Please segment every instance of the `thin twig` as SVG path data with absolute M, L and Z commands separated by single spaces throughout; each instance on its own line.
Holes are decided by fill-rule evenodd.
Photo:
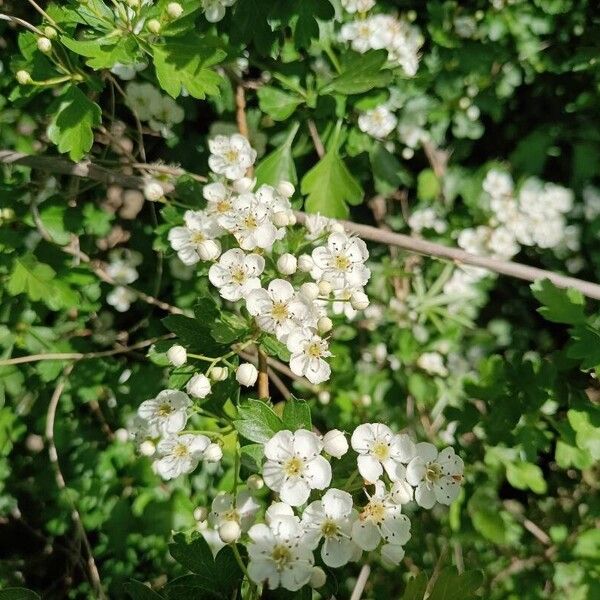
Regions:
M 5 13 L 0 13 L 0 20 L 2 20 L 15 23 L 24 27 L 31 31 L 37 35 L 44 36 L 43 32 L 28 22 L 20 18 L 9 15 L 3 14 Z
M 365 587 L 370 573 L 370 567 L 368 564 L 364 564 L 362 567 L 358 577 L 351 595 L 349 600 L 359 600 L 362 596 Z
M 447 546 L 444 546 L 441 551 L 436 562 L 435 566 L 430 579 L 427 585 L 426 592 L 426 596 L 431 593 L 436 582 L 442 569 L 446 556 L 448 548 Z
M 316 151 L 319 158 L 323 158 L 325 154 L 325 149 L 319 134 L 315 123 L 312 119 L 308 119 L 307 124 L 308 129 Z
M 268 368 L 267 355 L 259 347 L 258 352 L 258 392 L 259 398 L 264 399 L 269 398 L 269 385 Z
M 269 379 L 282 395 L 286 401 L 292 397 L 292 393 L 290 391 L 276 372 L 272 367 L 268 367 L 267 371 Z
M 135 344 L 110 350 L 85 353 L 79 353 L 75 352 L 69 353 L 42 353 L 7 359 L 0 360 L 0 366 L 5 366 L 50 360 L 55 361 L 75 361 L 106 357 L 127 353 L 147 347 L 157 342 L 175 337 L 174 334 L 168 334 L 161 336 L 141 341 Z
M 73 368 L 74 364 L 69 364 L 65 368 L 61 377 L 51 397 L 46 416 L 45 436 L 47 441 L 49 458 L 50 462 L 55 474 L 56 484 L 61 491 L 65 490 L 67 487 L 64 477 L 62 473 L 54 440 L 54 426 L 58 404 L 69 376 Z M 64 494 L 71 506 L 71 517 L 80 537 L 83 542 L 87 555 L 86 565 L 90 581 L 95 591 L 96 596 L 102 600 L 106 598 L 94 558 L 92 548 L 88 538 L 79 513 L 69 494 Z
M 249 141 L 249 130 L 247 121 L 246 110 L 245 92 L 243 84 L 238 84 L 236 90 L 236 94 L 235 98 L 236 102 L 236 120 L 239 133 Z M 252 166 L 250 166 L 247 171 L 246 175 L 252 178 L 254 170 Z

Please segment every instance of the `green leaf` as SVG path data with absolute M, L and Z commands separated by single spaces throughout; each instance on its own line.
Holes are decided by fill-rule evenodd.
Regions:
M 209 546 L 204 537 L 200 536 L 189 542 L 185 540 L 185 537 L 181 534 L 177 534 L 174 539 L 173 543 L 169 544 L 169 552 L 174 559 L 190 571 L 196 574 L 202 574 L 211 573 L 214 562 L 213 556 Z
M 518 462 L 516 463 L 506 463 L 506 473 L 509 483 L 515 488 L 524 490 L 529 489 L 536 493 L 541 494 L 545 493 L 547 489 L 547 485 L 540 467 L 532 463 L 526 462 Z
M 600 559 L 600 529 L 595 528 L 585 531 L 578 535 L 573 552 L 574 552 L 575 556 L 597 560 Z
M 282 421 L 265 401 L 260 400 L 250 399 L 239 406 L 238 419 L 233 422 L 236 429 L 242 436 L 250 441 L 260 443 L 265 443 L 278 431 L 284 429 Z
M 301 192 L 307 196 L 305 206 L 307 212 L 320 213 L 326 217 L 344 218 L 348 216 L 348 204 L 356 205 L 360 204 L 363 198 L 363 191 L 359 183 L 351 174 L 345 164 L 336 151 L 332 149 L 311 169 L 304 176 L 301 183 Z
M 583 295 L 578 290 L 570 289 L 560 289 L 547 279 L 537 281 L 531 285 L 532 292 L 535 297 L 543 306 L 537 310 L 545 319 L 554 322 L 575 325 L 585 321 L 585 300 Z
M 170 315 L 161 320 L 165 327 L 170 331 L 175 334 L 187 349 L 211 357 L 215 357 L 223 355 L 229 348 L 229 346 L 217 343 L 212 337 L 210 333 L 210 327 L 212 323 L 180 315 Z
M 600 409 L 595 406 L 587 406 L 580 409 L 570 409 L 567 413 L 567 417 L 570 425 L 576 433 L 575 439 L 576 443 L 579 448 L 588 452 L 592 457 L 596 461 L 600 460 Z
M 276 36 L 268 22 L 268 17 L 273 5 L 272 0 L 237 0 L 233 9 L 232 21 L 231 38 L 234 43 L 240 43 L 247 45 L 254 43 L 259 53 L 266 55 L 270 53 Z
M 459 575 L 454 568 L 449 567 L 442 570 L 434 585 L 428 600 L 469 600 L 475 597 L 477 590 L 483 585 L 483 576 L 481 572 L 477 571 L 467 571 Z
M 581 369 L 586 370 L 594 369 L 600 372 L 600 330 L 587 323 L 586 325 L 577 325 L 571 332 L 571 341 L 567 349 L 567 356 L 581 361 Z
M 157 78 L 161 87 L 175 99 L 185 89 L 192 96 L 199 99 L 203 99 L 208 95 L 218 96 L 221 77 L 212 68 L 226 57 L 226 52 L 219 47 L 213 39 L 194 33 L 189 33 L 181 37 L 167 38 L 164 43 L 153 47 L 154 62 Z
M 401 185 L 410 185 L 412 177 L 409 172 L 405 169 L 394 155 L 389 152 L 382 143 L 378 143 L 373 146 L 369 155 L 371 164 L 376 191 L 380 194 L 387 196 L 398 190 Z
M 213 339 L 217 342 L 228 345 L 243 338 L 249 332 L 247 321 L 240 316 L 234 314 L 222 313 L 210 326 L 210 332 Z
M 275 338 L 269 335 L 263 335 L 260 341 L 260 347 L 267 355 L 274 356 L 288 363 L 291 355 L 285 344 Z
M 59 99 L 59 107 L 48 128 L 48 138 L 58 146 L 59 153 L 69 153 L 70 158 L 75 161 L 79 160 L 91 149 L 93 142 L 93 127 L 101 124 L 101 108 L 75 86 L 71 84 Z
M 164 597 L 154 591 L 148 585 L 136 580 L 131 580 L 123 585 L 125 592 L 134 600 L 159 600 Z
M 313 39 L 319 39 L 319 28 L 317 20 L 330 21 L 335 15 L 335 9 L 329 0 L 297 0 L 289 3 L 297 17 L 294 30 L 294 40 L 296 48 L 309 48 Z
M 257 185 L 267 184 L 272 185 L 276 185 L 281 181 L 288 181 L 294 184 L 297 184 L 297 175 L 292 153 L 292 144 L 297 132 L 299 128 L 299 124 L 295 123 L 283 144 L 271 153 L 262 159 L 255 170 L 255 174 L 257 181 Z
M 416 576 L 408 581 L 406 588 L 401 600 L 423 600 L 424 595 L 426 590 L 428 581 L 427 576 L 423 571 Z
M 319 94 L 339 93 L 346 95 L 361 94 L 374 88 L 386 86 L 389 82 L 392 75 L 390 70 L 380 70 L 386 63 L 388 54 L 386 50 L 373 50 L 364 54 L 354 53 L 349 53 L 349 57 L 344 64 L 341 74 L 320 89 Z
M 12 272 L 7 283 L 7 291 L 13 296 L 24 293 L 33 301 L 38 301 L 46 299 L 54 295 L 53 283 L 56 273 L 50 266 L 43 263 L 38 262 L 33 255 L 27 255 L 15 259 Z
M 441 184 L 439 179 L 431 169 L 425 169 L 419 173 L 417 181 L 417 194 L 420 200 L 422 200 L 426 202 L 434 200 L 439 196 L 441 189 Z
M 281 121 L 285 120 L 291 116 L 299 105 L 303 103 L 304 99 L 297 95 L 268 86 L 259 89 L 257 93 L 259 100 L 259 106 L 261 110 L 269 115 L 274 121 Z
M 115 37 L 115 35 L 87 40 L 76 40 L 66 35 L 62 35 L 60 38 L 63 45 L 78 54 L 87 58 L 86 63 L 88 66 L 96 70 L 107 68 L 111 68 L 117 63 L 121 63 L 125 64 L 132 63 L 137 45 L 133 36 L 123 36 Z
M 294 431 L 298 429 L 305 429 L 311 431 L 312 427 L 311 415 L 309 406 L 307 402 L 292 397 L 285 401 L 283 412 L 283 426 L 287 429 Z
M 11 588 L 7 588 L 3 590 L 0 590 L 0 600 L 39 600 L 40 596 L 33 591 L 29 590 L 25 588 L 17 587 L 13 587 Z
M 254 443 L 256 444 L 248 444 L 241 447 L 241 464 L 246 468 L 253 472 L 260 472 L 262 463 L 264 456 L 263 444 Z

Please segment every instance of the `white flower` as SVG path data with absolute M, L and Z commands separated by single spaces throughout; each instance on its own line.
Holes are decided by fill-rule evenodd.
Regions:
M 417 360 L 417 365 L 422 369 L 430 374 L 439 375 L 443 377 L 447 376 L 448 372 L 444 364 L 442 355 L 437 352 L 423 352 Z
M 183 8 L 181 4 L 177 2 L 170 2 L 167 6 L 167 12 L 168 16 L 174 19 L 179 18 L 183 13 Z
M 600 215 L 600 190 L 590 185 L 587 185 L 582 192 L 584 203 L 584 214 L 587 221 L 592 221 Z
M 375 0 L 341 0 L 342 5 L 347 12 L 352 13 L 364 13 L 368 11 L 375 6 Z
M 488 249 L 493 256 L 506 259 L 509 259 L 518 254 L 520 247 L 511 231 L 505 227 L 499 227 L 493 230 L 488 241 Z
M 175 227 L 170 230 L 168 236 L 169 241 L 181 261 L 186 265 L 192 265 L 201 260 L 215 260 L 221 252 L 220 242 L 216 239 L 222 232 L 215 219 L 209 216 L 206 211 L 195 211 L 187 210 L 184 215 L 185 226 Z
M 357 460 L 359 473 L 366 481 L 373 483 L 379 480 L 385 470 L 392 481 L 403 478 L 405 473 L 404 464 L 409 462 L 413 458 L 415 450 L 414 444 L 406 434 L 394 434 L 387 425 L 380 423 L 365 423 L 356 428 L 351 437 L 351 446 L 359 455 Z
M 324 450 L 326 453 L 339 459 L 347 453 L 349 446 L 347 439 L 343 432 L 337 429 L 333 429 L 325 434 L 323 437 L 323 442 Z
M 324 563 L 334 569 L 343 566 L 351 559 L 355 552 L 356 546 L 351 540 L 352 526 L 357 517 L 357 513 L 353 508 L 352 496 L 347 492 L 333 488 L 330 488 L 320 500 L 310 503 L 303 512 L 302 521 L 305 532 L 305 539 L 315 549 L 323 538 L 325 540 L 321 549 L 321 556 Z
M 148 201 L 155 202 L 163 198 L 164 194 L 164 190 L 162 186 L 158 181 L 154 180 L 149 180 L 144 186 L 143 193 L 144 191 L 144 196 Z
M 410 538 L 410 521 L 406 515 L 402 514 L 400 505 L 395 503 L 387 492 L 383 483 L 379 480 L 375 485 L 375 493 L 369 497 L 369 501 L 359 514 L 359 518 L 354 522 L 352 530 L 352 539 L 362 549 L 368 551 L 375 550 L 382 539 L 387 543 L 382 547 L 382 553 L 388 558 L 402 554 L 397 547 L 406 544 Z M 394 549 L 386 548 L 393 545 Z
M 278 236 L 278 231 L 270 218 L 271 214 L 267 206 L 260 202 L 253 193 L 246 193 L 235 198 L 232 203 L 232 211 L 228 214 L 218 218 L 219 224 L 235 236 L 241 248 L 245 250 L 252 250 L 256 248 L 270 249 Z
M 202 4 L 207 21 L 214 23 L 222 20 L 225 14 L 225 8 L 233 5 L 236 0 L 202 0 Z
M 237 367 L 236 372 L 236 380 L 242 385 L 249 387 L 253 386 L 256 382 L 258 377 L 258 370 L 253 364 L 249 363 L 242 363 Z
M 370 19 L 365 19 L 347 23 L 343 25 L 340 32 L 340 39 L 346 42 L 350 42 L 352 49 L 360 53 L 364 53 L 373 48 L 371 40 L 376 31 L 376 24 Z
M 308 232 L 306 238 L 312 241 L 320 237 L 331 230 L 331 226 L 334 221 L 317 213 L 315 214 L 308 214 L 306 215 L 304 224 Z
M 127 285 L 132 283 L 138 279 L 138 271 L 128 262 L 124 260 L 117 259 L 110 262 L 106 267 L 106 273 L 113 279 L 116 284 Z
M 239 134 L 235 134 L 230 137 L 219 135 L 212 139 L 208 142 L 211 155 L 209 158 L 209 166 L 212 171 L 218 174 L 224 175 L 227 179 L 234 180 L 242 178 L 245 174 L 249 167 L 253 165 L 256 158 L 256 152 L 250 145 L 247 139 L 243 136 Z
M 370 271 L 364 264 L 369 255 L 366 245 L 360 238 L 348 236 L 344 233 L 336 232 L 328 236 L 327 245 L 315 248 L 312 253 L 312 257 L 315 267 L 310 275 L 316 280 L 322 279 L 329 282 L 334 289 L 355 288 L 365 286 L 370 276 Z
M 163 479 L 167 480 L 175 478 L 182 474 L 186 474 L 190 473 L 195 469 L 202 458 L 204 452 L 210 444 L 209 438 L 203 435 L 186 434 L 175 437 L 166 438 L 160 441 L 157 447 L 157 451 L 161 458 L 154 463 L 155 468 L 157 472 Z
M 166 435 L 177 433 L 184 429 L 187 419 L 187 410 L 192 403 L 189 397 L 183 392 L 172 389 L 167 389 L 162 391 L 154 398 L 143 402 L 138 408 L 138 415 L 151 426 Z
M 248 554 L 249 558 L 248 571 L 251 579 L 256 583 L 267 581 L 269 589 L 274 589 L 281 586 L 291 591 L 296 591 L 308 583 L 311 577 L 314 560 L 311 548 L 302 539 L 302 529 L 296 517 L 281 515 L 271 521 L 270 525 L 258 524 L 251 527 L 248 533 L 250 540 L 248 547 Z
M 380 139 L 387 137 L 395 128 L 397 124 L 397 117 L 385 106 L 380 106 L 359 115 L 358 122 L 360 130 L 375 138 Z
M 297 375 L 306 377 L 311 383 L 316 384 L 321 383 L 329 379 L 331 372 L 330 365 L 323 359 L 331 356 L 327 342 L 317 335 L 306 329 L 298 329 L 289 334 L 287 341 L 287 348 L 292 353 L 289 364 L 292 371 Z
M 513 192 L 513 181 L 511 176 L 507 173 L 493 169 L 487 173 L 482 185 L 484 191 L 488 193 L 493 198 L 510 197 Z
M 246 306 L 248 311 L 255 319 L 260 328 L 270 333 L 275 334 L 278 339 L 284 342 L 292 331 L 299 326 L 307 312 L 306 305 L 298 297 L 293 287 L 288 281 L 281 279 L 274 279 L 269 284 L 267 289 L 257 289 L 250 292 L 246 300 Z
M 126 82 L 135 78 L 138 72 L 143 70 L 148 67 L 147 63 L 136 63 L 126 64 L 117 62 L 111 67 L 110 71 L 115 75 Z
M 112 291 L 108 293 L 106 299 L 107 303 L 115 308 L 119 312 L 125 312 L 129 310 L 131 304 L 137 297 L 134 292 L 123 286 L 115 286 Z
M 254 522 L 256 514 L 260 508 L 260 505 L 248 491 L 239 491 L 234 500 L 233 494 L 227 493 L 219 493 L 213 500 L 209 517 L 209 522 L 213 527 L 218 528 L 224 523 L 228 521 L 233 521 L 240 525 L 242 531 L 246 532 Z
M 425 229 L 432 229 L 437 233 L 444 233 L 447 229 L 448 226 L 445 220 L 439 217 L 434 209 L 430 207 L 427 207 L 422 209 L 418 209 L 412 212 L 408 220 L 408 224 L 411 229 L 412 230 L 418 233 Z
M 416 447 L 416 455 L 409 463 L 406 469 L 406 479 L 408 483 L 415 487 L 415 501 L 424 508 L 432 508 L 436 502 L 447 505 L 451 504 L 458 496 L 463 478 L 464 465 L 462 459 L 456 455 L 451 447 L 446 448 L 439 453 L 431 443 L 418 443 Z
M 175 344 L 176 345 L 171 346 L 167 352 L 167 357 L 171 364 L 176 367 L 179 367 L 186 363 L 187 359 L 187 351 L 183 346 Z
M 289 253 L 285 253 L 278 258 L 276 265 L 279 272 L 283 275 L 293 275 L 296 271 L 298 266 L 298 262 L 295 256 Z
M 210 282 L 219 289 L 220 294 L 225 300 L 236 301 L 247 295 L 250 291 L 261 287 L 259 276 L 264 270 L 265 262 L 264 258 L 256 254 L 246 254 L 240 249 L 234 248 L 223 253 L 218 262 L 211 266 L 208 274 Z
M 184 120 L 185 113 L 182 107 L 177 104 L 170 96 L 162 96 L 160 102 L 154 107 L 153 118 L 150 122 L 151 126 L 152 126 L 153 121 L 158 121 L 160 126 L 155 129 L 161 129 L 162 124 L 170 125 L 180 123 Z
M 324 489 L 330 484 L 332 472 L 329 462 L 320 455 L 323 445 L 319 437 L 310 431 L 300 429 L 292 433 L 287 430 L 279 431 L 265 444 L 264 453 L 267 460 L 263 467 L 263 477 L 266 484 L 269 488 L 279 493 L 282 500 L 292 506 L 300 506 L 306 502 L 312 489 Z
M 204 186 L 203 191 L 203 196 L 207 201 L 207 206 L 206 210 L 208 214 L 217 218 L 220 217 L 231 214 L 233 209 L 232 198 L 232 193 L 222 182 L 214 182 Z
M 127 85 L 126 92 L 126 103 L 129 107 L 137 116 L 140 120 L 144 121 L 150 119 L 161 102 L 161 94 L 151 83 L 142 83 L 132 82 Z
M 208 462 L 214 462 L 212 463 L 218 462 L 222 459 L 223 455 L 223 451 L 221 445 L 216 443 L 212 443 L 205 449 L 203 458 Z
M 201 373 L 197 373 L 187 382 L 186 386 L 186 390 L 192 397 L 203 399 L 211 393 L 211 384 L 209 379 L 205 375 Z

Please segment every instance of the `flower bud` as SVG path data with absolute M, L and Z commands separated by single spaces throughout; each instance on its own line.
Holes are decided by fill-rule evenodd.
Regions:
M 149 440 L 145 440 L 147 441 L 142 442 L 139 448 L 141 454 L 148 457 L 153 456 L 156 450 L 155 444 L 151 441 Z
M 51 52 L 52 48 L 52 44 L 51 40 L 46 37 L 41 37 L 37 39 L 37 48 L 42 52 L 47 54 L 47 53 Z
M 333 326 L 332 320 L 328 316 L 324 316 L 318 319 L 317 328 L 320 334 L 325 334 L 332 330 Z
M 161 185 L 158 181 L 152 180 L 145 184 L 144 189 L 144 195 L 147 200 L 152 201 L 157 201 L 161 199 L 164 195 L 163 189 Z
M 46 37 L 51 40 L 56 38 L 58 34 L 56 29 L 54 27 L 50 26 L 46 26 L 43 31 Z
M 289 198 L 294 195 L 295 189 L 294 185 L 291 182 L 287 181 L 281 181 L 277 186 L 277 190 L 284 198 Z
M 348 442 L 343 432 L 339 430 L 335 429 L 326 433 L 323 437 L 323 447 L 326 453 L 339 459 L 347 453 L 349 448 Z
M 16 78 L 19 84 L 24 85 L 30 84 L 32 81 L 30 74 L 25 70 L 19 70 L 16 74 Z
M 277 269 L 281 274 L 286 275 L 291 275 L 295 273 L 297 269 L 297 261 L 296 257 L 289 253 L 286 253 L 279 257 L 277 261 Z
M 159 34 L 161 29 L 161 26 L 160 22 L 156 19 L 152 19 L 148 21 L 147 25 L 147 29 L 152 33 L 157 35 Z
M 291 226 L 295 225 L 297 223 L 297 219 L 295 214 L 292 212 L 291 211 L 288 217 L 288 225 Z
M 183 13 L 183 7 L 177 2 L 170 2 L 167 6 L 167 13 L 170 18 L 175 19 L 179 18 Z
M 201 522 L 205 521 L 208 517 L 208 510 L 205 506 L 200 506 L 195 509 L 193 513 L 194 518 L 197 522 Z
M 203 456 L 206 461 L 211 462 L 218 462 L 222 459 L 223 455 L 222 449 L 220 445 L 216 443 L 211 443 L 204 452 Z
M 333 289 L 331 284 L 328 281 L 322 280 L 318 283 L 320 294 L 324 296 L 329 296 Z
M 203 373 L 198 373 L 193 376 L 188 382 L 186 386 L 186 390 L 188 394 L 196 398 L 205 398 L 211 391 L 211 384 L 208 378 Z
M 198 245 L 197 251 L 199 256 L 201 260 L 206 261 L 214 261 L 220 256 L 221 252 L 221 243 L 217 240 L 205 240 Z
M 413 149 L 409 147 L 405 147 L 402 151 L 402 157 L 406 160 L 410 160 L 414 155 L 414 151 Z
M 224 381 L 228 376 L 228 367 L 213 367 L 210 371 L 209 375 L 212 380 L 216 382 L 220 381 Z
M 252 474 L 254 475 L 249 476 L 246 483 L 249 489 L 253 491 L 257 491 L 261 490 L 264 486 L 264 481 L 261 476 L 257 474 Z
M 333 233 L 344 233 L 345 231 L 344 226 L 340 223 L 334 221 L 334 222 L 330 223 L 329 228 L 329 230 Z
M 322 587 L 326 582 L 326 575 L 323 569 L 317 566 L 312 568 L 311 576 L 309 582 L 310 587 L 314 589 Z
M 232 184 L 233 190 L 239 194 L 246 193 L 252 191 L 256 183 L 256 179 L 248 177 L 242 177 L 241 179 L 235 180 Z
M 356 310 L 361 310 L 367 308 L 369 304 L 369 298 L 363 291 L 357 291 L 352 293 L 350 300 L 352 308 Z
M 227 520 L 219 527 L 218 532 L 221 539 L 225 544 L 231 544 L 236 542 L 240 538 L 241 534 L 241 529 L 239 524 L 235 521 L 231 520 Z
M 323 390 L 318 393 L 318 399 L 321 404 L 325 405 L 329 404 L 331 397 L 330 392 L 326 390 Z
M 284 227 L 288 226 L 289 222 L 289 217 L 287 211 L 278 211 L 273 215 L 272 220 L 273 224 L 278 227 Z
M 115 440 L 121 443 L 125 443 L 129 441 L 130 437 L 129 432 L 124 428 L 119 428 L 114 432 L 114 436 Z
M 316 283 L 308 282 L 300 285 L 300 292 L 303 296 L 309 300 L 315 300 L 319 295 L 319 287 Z
M 390 495 L 393 501 L 398 504 L 405 504 L 411 501 L 413 497 L 413 489 L 407 481 L 403 480 L 395 481 L 390 491 Z
M 303 272 L 309 272 L 313 269 L 314 265 L 312 258 L 308 254 L 304 254 L 299 257 L 298 262 L 298 268 Z
M 253 386 L 256 382 L 258 377 L 258 370 L 253 364 L 249 363 L 241 363 L 236 370 L 236 380 L 242 385 L 249 387 Z
M 167 352 L 167 357 L 171 364 L 176 367 L 179 367 L 186 363 L 187 359 L 187 351 L 183 346 L 179 345 L 172 345 Z
M 360 400 L 361 404 L 365 407 L 369 407 L 372 403 L 372 399 L 370 395 L 368 394 L 363 394 L 360 398 Z

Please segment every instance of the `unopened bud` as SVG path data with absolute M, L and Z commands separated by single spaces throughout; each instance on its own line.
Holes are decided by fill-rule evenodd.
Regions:
M 274 225 L 278 227 L 284 227 L 288 226 L 289 222 L 289 217 L 287 211 L 278 211 L 273 215 L 272 220 Z
M 306 298 L 310 300 L 315 300 L 319 295 L 319 287 L 316 283 L 308 282 L 300 285 L 300 293 Z
M 344 226 L 340 223 L 335 221 L 330 224 L 329 228 L 331 232 L 341 233 L 345 233 Z
M 139 449 L 141 454 L 148 457 L 153 456 L 156 450 L 155 444 L 151 441 L 149 440 L 145 440 L 147 441 L 142 442 Z
M 201 260 L 206 261 L 214 261 L 220 256 L 221 252 L 221 243 L 217 240 L 205 240 L 198 245 L 197 250 L 199 256 Z
M 183 346 L 179 345 L 172 345 L 167 352 L 167 357 L 170 363 L 175 367 L 179 367 L 186 363 L 187 359 L 187 351 Z
M 253 386 L 256 382 L 258 377 L 258 371 L 254 365 L 250 363 L 241 363 L 236 370 L 236 380 L 242 385 L 249 387 Z
M 294 195 L 295 189 L 294 185 L 291 182 L 287 181 L 282 181 L 277 185 L 277 190 L 280 194 L 286 198 L 289 198 Z
M 212 380 L 216 382 L 223 381 L 228 377 L 228 367 L 213 367 L 210 371 L 209 375 Z
M 208 517 L 208 510 L 206 507 L 202 506 L 196 508 L 193 513 L 194 519 L 198 522 L 205 522 Z
M 256 179 L 248 177 L 243 177 L 234 181 L 232 184 L 233 190 L 239 194 L 246 193 L 252 191 L 256 183 Z
M 183 7 L 177 2 L 170 2 L 167 6 L 167 13 L 170 18 L 176 19 L 180 17 L 183 13 Z
M 117 441 L 121 443 L 125 443 L 129 441 L 130 437 L 129 432 L 124 428 L 119 428 L 114 432 L 114 436 Z
M 223 455 L 222 449 L 220 445 L 215 443 L 211 443 L 204 452 L 204 459 L 209 462 L 218 462 L 222 459 Z
M 326 574 L 323 569 L 317 566 L 312 568 L 311 576 L 309 582 L 310 587 L 314 589 L 322 587 L 326 582 Z
M 253 491 L 257 491 L 261 490 L 264 486 L 264 481 L 261 476 L 257 474 L 252 474 L 254 475 L 249 476 L 246 483 L 249 489 Z
M 159 34 L 161 29 L 161 26 L 160 22 L 156 19 L 152 19 L 148 21 L 147 25 L 147 29 L 152 33 L 157 35 Z
M 363 394 L 360 398 L 361 403 L 364 407 L 368 407 L 372 404 L 372 400 L 371 396 L 367 394 Z
M 154 180 L 153 180 L 146 183 L 144 187 L 144 195 L 147 200 L 152 201 L 158 201 L 164 196 L 164 192 L 162 187 L 160 183 Z
M 186 391 L 193 397 L 202 399 L 206 397 L 211 391 L 211 384 L 208 378 L 203 373 L 198 373 L 193 376 L 188 382 L 186 386 Z
M 51 40 L 56 38 L 58 34 L 56 29 L 55 28 L 50 26 L 46 26 L 43 31 L 44 31 L 45 36 Z
M 291 275 L 295 273 L 297 269 L 298 262 L 295 256 L 289 253 L 286 253 L 279 257 L 277 261 L 277 269 L 281 274 L 286 275 Z
M 329 296 L 333 289 L 331 283 L 327 282 L 329 281 L 322 280 L 318 283 L 320 294 L 324 296 Z
M 310 255 L 304 254 L 299 257 L 298 262 L 298 268 L 303 272 L 309 272 L 313 269 L 314 265 L 313 261 Z
M 369 298 L 364 292 L 358 291 L 357 292 L 353 292 L 350 299 L 351 305 L 355 310 L 362 310 L 368 307 L 369 303 Z
M 328 316 L 324 316 L 318 319 L 317 326 L 318 330 L 320 334 L 325 334 L 332 330 L 333 326 L 332 320 Z
M 19 70 L 16 74 L 16 78 L 19 84 L 24 85 L 30 84 L 32 81 L 30 74 L 27 71 L 23 70 Z
M 241 535 L 241 529 L 239 525 L 236 521 L 231 520 L 227 520 L 219 527 L 218 532 L 221 539 L 225 544 L 230 544 L 234 543 L 238 540 Z
M 318 395 L 318 399 L 321 404 L 325 405 L 329 404 L 331 397 L 330 392 L 326 390 L 321 390 Z
M 335 429 L 326 433 L 323 437 L 323 447 L 326 453 L 339 459 L 347 453 L 349 448 L 348 442 L 343 432 L 339 430 Z
M 52 44 L 51 40 L 46 37 L 41 37 L 37 39 L 37 46 L 40 51 L 44 53 L 48 53 L 51 52 L 52 48 Z

